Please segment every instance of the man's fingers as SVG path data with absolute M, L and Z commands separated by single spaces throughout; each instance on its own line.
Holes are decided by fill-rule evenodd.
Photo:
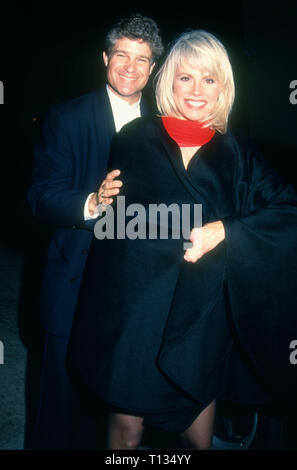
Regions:
M 122 181 L 118 180 L 112 180 L 114 181 L 109 181 L 103 182 L 102 186 L 103 186 L 104 191 L 107 190 L 115 188 L 119 188 L 123 185 Z
M 104 198 L 103 202 L 102 203 L 102 204 L 107 205 L 108 205 L 112 204 L 113 200 L 112 198 Z
M 109 181 L 112 180 L 118 176 L 120 175 L 120 170 L 114 170 L 110 172 L 109 172 L 106 177 L 107 178 L 105 179 Z
M 105 188 L 104 193 L 102 197 L 106 198 L 112 196 L 119 194 L 120 190 L 118 188 L 115 188 L 111 189 L 106 189 Z

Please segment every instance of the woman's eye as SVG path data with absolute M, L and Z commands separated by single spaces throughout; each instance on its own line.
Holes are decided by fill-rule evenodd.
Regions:
M 185 76 L 181 76 L 183 77 L 180 77 L 180 80 L 185 82 L 189 80 L 189 77 Z
M 212 78 L 208 78 L 210 77 L 206 78 L 205 77 L 205 81 L 207 84 L 211 84 L 215 83 L 215 80 Z

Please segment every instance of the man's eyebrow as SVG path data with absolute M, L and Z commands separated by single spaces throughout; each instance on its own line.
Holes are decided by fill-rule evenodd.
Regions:
M 123 53 L 127 53 L 127 51 L 119 49 L 116 49 L 112 50 L 112 53 L 120 52 Z
M 129 54 L 129 51 L 118 49 L 116 49 L 112 51 L 112 54 L 118 53 Z M 144 55 L 135 55 L 139 58 L 143 58 L 149 60 L 151 60 L 151 57 Z

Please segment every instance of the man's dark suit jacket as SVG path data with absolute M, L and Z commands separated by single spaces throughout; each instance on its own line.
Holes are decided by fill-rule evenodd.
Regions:
M 55 229 L 47 253 L 40 299 L 40 308 L 43 325 L 48 332 L 58 336 L 69 337 L 82 275 L 92 236 L 94 222 L 84 222 L 84 206 L 87 196 L 98 189 L 99 184 L 106 174 L 110 143 L 115 130 L 112 112 L 106 88 L 102 89 L 52 107 L 45 118 L 43 136 L 35 148 L 31 185 L 28 194 L 28 200 L 33 213 L 39 220 L 51 224 Z M 141 114 L 148 113 L 142 99 L 141 106 Z

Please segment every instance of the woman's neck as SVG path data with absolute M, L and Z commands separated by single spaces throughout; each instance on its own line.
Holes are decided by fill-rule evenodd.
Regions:
M 183 164 L 184 164 L 186 171 L 190 161 L 194 155 L 201 146 L 198 146 L 194 147 L 180 147 L 180 148 L 182 155 Z

